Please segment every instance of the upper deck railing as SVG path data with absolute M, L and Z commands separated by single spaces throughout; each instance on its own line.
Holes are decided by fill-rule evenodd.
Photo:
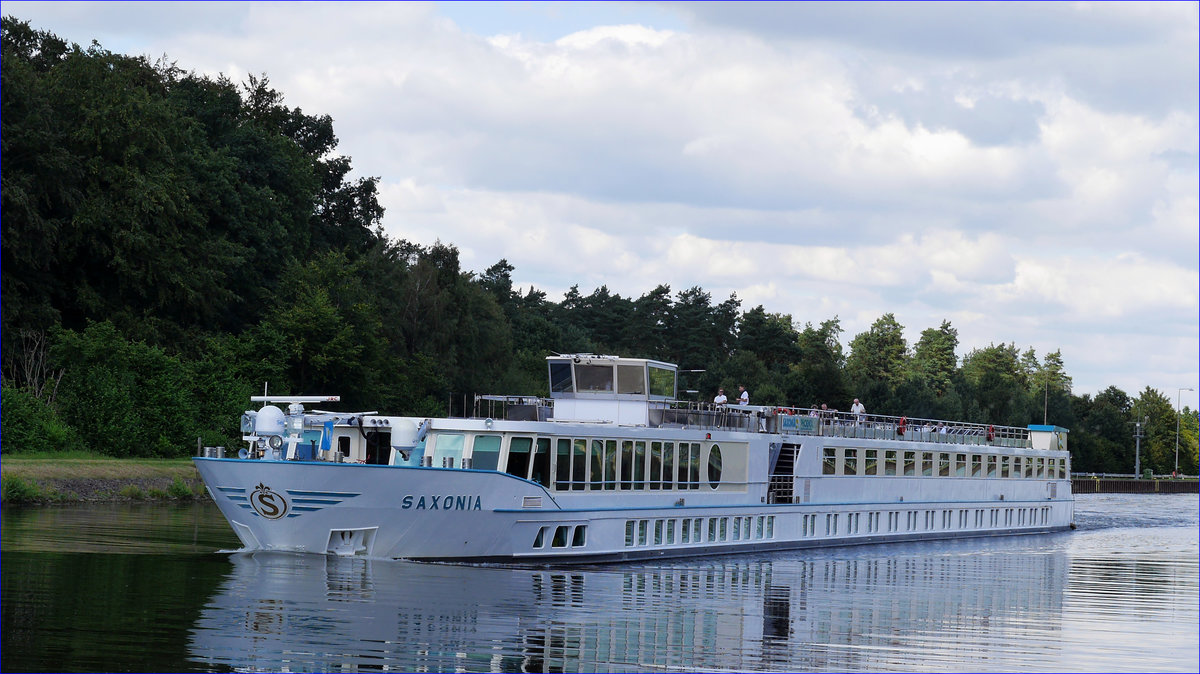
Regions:
M 909 417 L 827 411 L 805 408 L 706 403 L 677 401 L 649 401 L 649 426 L 655 427 L 691 428 L 701 430 L 730 430 L 798 435 L 896 440 L 931 443 L 1031 448 L 1030 431 L 1026 428 Z M 552 420 L 552 400 L 528 396 L 485 396 L 476 396 L 474 416 L 533 421 Z
M 651 409 L 651 420 L 662 417 L 657 425 L 689 427 L 704 429 L 727 429 L 801 435 L 814 435 L 831 437 L 903 440 L 919 442 L 1020 447 L 1031 447 L 1029 430 L 1025 428 L 908 417 L 849 413 L 805 408 L 723 405 L 685 401 L 673 401 Z

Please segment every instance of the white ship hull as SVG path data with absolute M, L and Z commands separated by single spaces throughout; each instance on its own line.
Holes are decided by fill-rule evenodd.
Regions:
M 303 462 L 197 458 L 196 463 L 214 499 L 248 550 L 277 550 L 424 560 L 491 562 L 585 562 L 717 554 L 761 550 L 1046 532 L 1070 528 L 1074 516 L 1069 480 L 1036 480 L 900 477 L 889 484 L 867 477 L 794 477 L 794 492 L 802 495 L 807 481 L 810 502 L 765 504 L 766 485 L 751 490 L 738 502 L 706 503 L 705 494 L 689 491 L 660 492 L 651 499 L 629 499 L 642 494 L 556 495 L 539 484 L 495 471 Z M 281 517 L 270 519 L 259 514 L 251 502 L 257 488 L 277 510 Z M 582 543 L 575 546 L 575 528 L 585 527 Z M 586 507 L 587 498 L 608 502 L 603 506 Z M 560 527 L 565 527 L 565 540 L 553 540 Z

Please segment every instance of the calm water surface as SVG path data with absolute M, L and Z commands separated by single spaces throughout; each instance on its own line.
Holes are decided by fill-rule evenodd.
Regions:
M 669 670 L 864 671 L 1198 671 L 1198 498 L 1193 495 L 1088 495 L 1077 497 L 1078 532 L 945 543 L 902 544 L 563 569 L 512 569 L 275 554 L 229 554 L 239 543 L 212 505 L 101 505 L 3 510 L 2 543 L 2 671 L 526 671 L 545 672 Z

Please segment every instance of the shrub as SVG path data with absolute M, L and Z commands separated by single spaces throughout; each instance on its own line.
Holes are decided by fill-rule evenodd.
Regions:
M 167 491 L 168 495 L 172 498 L 181 499 L 193 498 L 193 492 L 187 483 L 178 476 L 175 476 L 172 483 Z
M 85 449 L 76 431 L 60 419 L 53 408 L 27 390 L 6 385 L 0 391 L 0 402 L 3 412 L 0 422 L 2 426 L 3 443 L 2 450 L 6 453 L 74 451 Z
M 142 500 L 146 498 L 146 495 L 139 485 L 130 484 L 123 487 L 119 490 L 119 495 L 125 498 L 136 500 Z
M 9 473 L 0 478 L 0 497 L 4 503 L 16 504 L 34 502 L 42 499 L 42 492 L 36 482 L 26 480 L 19 475 Z

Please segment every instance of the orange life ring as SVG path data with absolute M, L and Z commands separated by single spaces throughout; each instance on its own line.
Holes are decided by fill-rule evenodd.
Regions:
M 990 442 L 994 440 L 995 434 L 994 427 L 993 425 L 989 425 L 987 433 L 987 440 Z
M 899 421 L 897 428 L 897 435 L 904 435 L 906 428 L 906 424 L 907 420 L 906 416 L 902 416 Z

